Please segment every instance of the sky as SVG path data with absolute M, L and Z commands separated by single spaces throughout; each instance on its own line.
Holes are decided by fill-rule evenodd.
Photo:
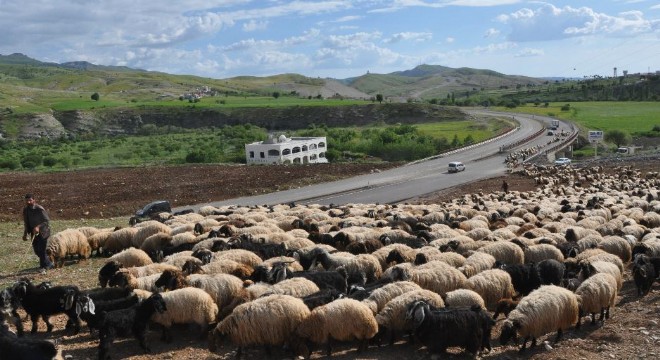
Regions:
M 168 73 L 194 75 L 219 79 L 245 75 L 264 76 L 286 73 L 296 73 L 312 77 L 345 79 L 362 75 L 368 72 L 382 74 L 410 69 L 422 64 L 489 69 L 505 74 L 538 77 L 568 77 L 613 76 L 615 66 L 619 74 L 660 71 L 660 1 L 641 0 L 547 1 L 495 0 L 213 0 L 163 1 L 139 0 L 0 0 L 0 54 L 22 53 L 37 60 L 52 62 L 86 61 L 100 65 L 114 65 Z

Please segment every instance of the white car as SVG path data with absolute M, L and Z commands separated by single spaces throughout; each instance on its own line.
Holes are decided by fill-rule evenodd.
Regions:
M 465 169 L 465 165 L 461 162 L 455 161 L 454 162 L 450 162 L 448 165 L 448 171 L 449 173 L 453 173 L 466 170 Z
M 557 165 L 570 165 L 571 163 L 571 159 L 564 157 L 556 159 L 554 164 Z

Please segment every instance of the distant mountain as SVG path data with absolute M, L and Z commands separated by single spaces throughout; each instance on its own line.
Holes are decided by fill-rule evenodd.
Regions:
M 458 68 L 453 68 L 437 65 L 420 65 L 412 69 L 385 74 L 378 74 L 370 73 L 357 77 L 341 80 L 345 84 L 369 94 L 380 93 L 387 97 L 400 99 L 413 98 L 429 99 L 434 98 L 443 98 L 451 93 L 481 90 L 488 90 L 506 87 L 515 87 L 519 85 L 540 85 L 547 80 L 516 75 L 506 75 L 488 69 Z
M 4 84 L 17 86 L 15 93 L 8 91 L 6 100 L 19 102 L 23 96 L 20 87 L 30 87 L 51 91 L 64 91 L 71 92 L 70 96 L 80 97 L 79 92 L 96 92 L 115 95 L 118 100 L 141 101 L 152 99 L 176 98 L 200 88 L 208 88 L 219 93 L 236 94 L 270 95 L 275 92 L 303 97 L 369 98 L 381 94 L 391 101 L 406 101 L 410 99 L 446 99 L 451 94 L 463 96 L 485 91 L 510 90 L 547 83 L 549 80 L 515 75 L 506 75 L 488 69 L 454 68 L 438 65 L 420 65 L 412 69 L 383 74 L 368 73 L 362 76 L 346 79 L 326 79 L 309 77 L 298 74 L 282 74 L 264 77 L 244 76 L 222 79 L 214 79 L 188 75 L 175 75 L 117 66 L 98 65 L 85 61 L 77 61 L 61 63 L 42 62 L 19 53 L 0 56 L 0 73 L 4 74 Z M 36 105 L 49 107 L 47 100 L 34 99 Z

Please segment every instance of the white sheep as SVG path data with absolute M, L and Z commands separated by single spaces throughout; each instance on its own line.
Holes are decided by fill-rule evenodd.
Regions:
M 80 259 L 87 260 L 91 255 L 91 247 L 90 247 L 86 237 L 82 232 L 76 229 L 66 229 L 53 235 L 47 240 L 46 251 L 46 255 L 56 267 L 62 267 L 67 255 L 78 255 Z
M 226 259 L 235 261 L 249 266 L 253 268 L 259 264 L 263 261 L 259 256 L 252 252 L 247 250 L 241 249 L 232 249 L 228 250 L 214 253 L 212 260 L 212 262 L 221 261 Z
M 163 326 L 163 337 L 167 342 L 171 342 L 172 338 L 169 330 L 172 324 L 197 324 L 201 329 L 203 334 L 205 334 L 210 324 L 216 321 L 218 313 L 218 307 L 209 294 L 203 290 L 191 287 L 161 293 L 166 305 L 166 311 L 162 313 L 156 313 L 152 315 L 152 321 Z
M 475 252 L 467 258 L 464 265 L 458 268 L 467 278 L 471 277 L 485 270 L 492 269 L 495 265 L 497 260 L 491 255 L 484 252 L 479 252 Z
M 607 236 L 599 243 L 598 247 L 611 254 L 617 255 L 624 263 L 629 263 L 632 259 L 632 246 L 626 240 L 621 237 L 617 236 Z
M 515 293 L 511 278 L 511 277 L 506 271 L 499 269 L 490 269 L 481 272 L 467 279 L 467 288 L 476 292 L 481 296 L 488 310 L 494 311 L 499 300 L 503 298 L 511 298 Z
M 294 332 L 301 322 L 310 315 L 310 311 L 301 299 L 285 295 L 276 294 L 256 299 L 236 307 L 232 313 L 218 324 L 211 334 L 210 349 L 215 352 L 216 345 L 224 336 L 228 336 L 231 342 L 239 348 L 236 356 L 240 356 L 244 347 L 257 345 L 280 346 L 289 344 L 292 339 Z
M 357 340 L 361 342 L 359 350 L 365 349 L 367 345 L 367 341 L 375 336 L 378 331 L 378 325 L 374 316 L 370 309 L 364 304 L 356 300 L 347 298 L 343 298 L 315 308 L 300 324 L 294 333 L 302 339 L 305 339 L 317 344 L 326 344 L 326 356 L 331 355 L 330 339 L 341 341 L 346 341 Z M 303 344 L 301 344 L 301 352 L 305 354 L 307 359 L 312 352 Z
M 385 306 L 387 302 L 400 295 L 409 291 L 421 289 L 420 286 L 415 283 L 408 281 L 398 281 L 387 284 L 382 287 L 375 290 L 365 299 L 362 302 L 368 306 L 375 315 Z
M 128 248 L 124 250 L 115 254 L 109 258 L 108 258 L 107 262 L 115 261 L 118 262 L 125 267 L 137 267 L 152 264 L 153 262 L 149 255 L 143 251 L 139 249 L 133 248 Z
M 617 295 L 617 281 L 613 276 L 607 273 L 598 273 L 588 278 L 576 289 L 575 294 L 577 295 L 580 308 L 580 316 L 578 320 L 577 327 L 581 326 L 581 317 L 587 315 L 591 314 L 592 320 L 592 324 L 596 323 L 595 313 L 600 313 L 600 321 L 604 321 L 605 318 L 609 319 L 610 313 L 610 309 L 614 306 Z
M 103 251 L 106 255 L 113 254 L 117 253 L 132 246 L 132 242 L 134 237 L 138 232 L 138 228 L 132 227 L 130 228 L 123 228 L 113 232 L 111 234 L 106 240 L 103 247 Z
M 548 244 L 539 244 L 530 246 L 524 250 L 524 257 L 525 263 L 537 263 L 544 260 L 552 259 L 556 260 L 560 262 L 564 262 L 564 256 L 560 250 L 556 246 Z
M 299 277 L 295 277 L 293 278 L 287 279 L 273 285 L 267 283 L 259 282 L 249 286 L 245 289 L 248 291 L 250 298 L 254 299 L 266 295 L 277 294 L 288 295 L 301 298 L 319 291 L 319 287 L 313 282 L 305 278 Z
M 569 290 L 553 285 L 545 285 L 533 291 L 521 300 L 515 309 L 510 312 L 508 319 L 504 321 L 500 337 L 500 343 L 504 345 L 517 334 L 523 338 L 521 351 L 525 351 L 527 340 L 532 339 L 532 346 L 536 345 L 536 338 L 553 331 L 557 331 L 556 343 L 560 340 L 563 332 L 578 321 L 579 309 L 577 296 Z
M 617 290 L 621 290 L 623 283 L 622 273 L 618 266 L 617 266 L 611 262 L 599 260 L 588 260 L 580 263 L 581 270 L 578 274 L 578 278 L 581 282 L 592 276 L 598 273 L 607 273 L 611 275 L 615 278 L 617 285 Z
M 524 264 L 524 253 L 522 249 L 517 245 L 511 242 L 507 241 L 499 241 L 480 248 L 476 251 L 486 253 L 491 255 L 498 261 L 504 264 Z
M 478 306 L 486 310 L 486 306 L 483 298 L 477 292 L 467 289 L 458 289 L 447 293 L 444 299 L 445 306 L 450 307 L 467 307 Z
M 131 245 L 135 247 L 140 248 L 145 239 L 154 234 L 161 232 L 169 235 L 171 231 L 170 227 L 164 224 L 157 221 L 147 221 L 145 222 L 136 224 L 137 231 L 133 237 Z
M 410 331 L 412 330 L 412 324 L 406 318 L 406 313 L 410 304 L 420 300 L 425 301 L 437 308 L 443 308 L 445 304 L 441 296 L 432 291 L 423 289 L 414 290 L 398 296 L 387 303 L 379 312 L 375 317 L 379 327 L 380 336 L 384 336 L 388 335 L 390 345 L 392 345 L 397 334 Z
M 403 270 L 402 277 L 395 280 L 406 280 L 414 282 L 424 289 L 430 290 L 435 292 L 442 296 L 448 292 L 460 288 L 465 288 L 467 283 L 467 279 L 464 274 L 455 268 L 441 261 L 433 261 L 431 262 L 408 269 L 404 267 L 400 268 Z

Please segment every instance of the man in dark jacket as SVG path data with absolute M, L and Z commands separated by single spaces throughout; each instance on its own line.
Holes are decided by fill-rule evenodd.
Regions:
M 50 236 L 49 219 L 47 212 L 43 207 L 37 204 L 32 194 L 26 194 L 25 197 L 26 205 L 23 211 L 24 229 L 23 240 L 28 241 L 28 234 L 32 240 L 32 246 L 35 253 L 39 258 L 40 268 L 44 270 L 53 268 L 53 265 L 46 255 L 46 248 L 48 237 Z

